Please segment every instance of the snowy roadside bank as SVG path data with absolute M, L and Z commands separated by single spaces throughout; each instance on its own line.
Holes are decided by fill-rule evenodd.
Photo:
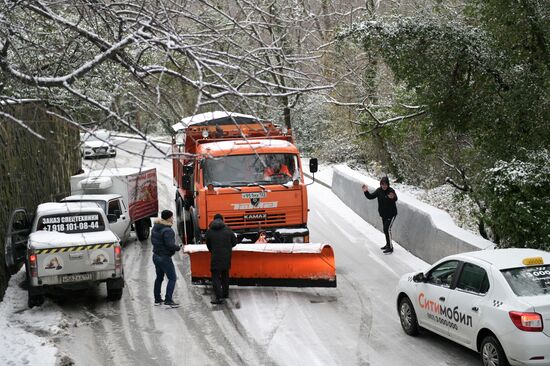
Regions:
M 27 305 L 27 293 L 18 285 L 25 280 L 25 272 L 24 268 L 11 277 L 3 300 L 0 304 L 0 365 L 56 365 L 58 351 L 53 342 L 52 338 L 65 334 L 62 316 L 60 309 L 50 301 L 46 301 L 43 306 L 29 309 Z

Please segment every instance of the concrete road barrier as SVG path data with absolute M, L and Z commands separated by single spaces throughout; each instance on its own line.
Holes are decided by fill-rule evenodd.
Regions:
M 427 262 L 432 263 L 448 255 L 469 251 L 494 248 L 494 243 L 456 226 L 449 214 L 424 203 L 405 193 L 396 191 L 398 198 L 397 207 L 398 215 L 392 227 L 392 234 L 393 240 L 412 253 Z M 361 187 L 363 183 L 367 184 L 371 193 L 379 186 L 379 181 L 367 177 L 345 166 L 335 166 L 332 181 L 332 191 L 347 205 L 366 221 L 382 231 L 382 223 L 378 211 L 377 199 L 369 200 L 365 197 Z M 380 246 L 385 244 L 381 241 Z

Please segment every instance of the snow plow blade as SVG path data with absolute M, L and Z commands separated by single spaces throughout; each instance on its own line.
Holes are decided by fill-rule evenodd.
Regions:
M 330 245 L 326 244 L 293 244 L 271 243 L 269 244 L 239 244 L 233 248 L 230 275 L 230 284 L 242 286 L 312 287 L 336 287 L 336 277 L 334 253 Z M 211 284 L 210 259 L 210 253 L 205 245 L 191 245 L 184 246 L 184 252 L 190 256 L 192 284 Z

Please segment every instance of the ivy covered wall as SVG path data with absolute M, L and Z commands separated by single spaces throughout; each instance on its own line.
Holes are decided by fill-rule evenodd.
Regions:
M 73 127 L 55 117 L 48 115 L 40 105 L 28 104 L 17 106 L 10 106 L 0 105 L 0 109 L 5 110 L 20 120 L 25 122 L 27 126 L 45 138 L 44 142 L 16 123 L 11 120 L 0 118 L 0 300 L 2 300 L 9 278 L 5 269 L 4 246 L 9 217 L 12 210 L 21 207 L 32 213 L 38 204 L 43 202 L 54 201 L 70 193 L 69 179 L 81 166 L 81 160 L 79 152 L 79 131 Z

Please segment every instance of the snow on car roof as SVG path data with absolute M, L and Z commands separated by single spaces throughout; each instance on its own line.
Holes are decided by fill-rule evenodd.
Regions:
M 52 231 L 46 231 L 40 230 L 30 234 L 29 239 L 29 243 L 32 249 L 46 249 L 54 247 L 62 247 L 99 244 L 108 244 L 118 242 L 117 236 L 110 230 L 94 232 L 78 233 L 74 233 L 70 234 Z
M 172 127 L 174 131 L 178 131 L 186 128 L 192 125 L 195 125 L 207 122 L 211 122 L 212 124 L 221 123 L 219 124 L 228 123 L 232 123 L 235 121 L 233 120 L 242 121 L 246 120 L 251 121 L 259 121 L 258 117 L 233 112 L 217 111 L 212 112 L 208 112 L 187 117 L 183 118 L 179 123 L 173 125 Z
M 97 203 L 91 202 L 49 202 L 38 205 L 36 213 L 37 212 L 37 216 L 50 215 L 69 213 L 78 213 L 84 211 L 82 210 L 97 212 L 102 212 L 102 210 Z
M 108 168 L 89 171 L 72 177 L 78 176 L 95 177 L 111 177 L 126 176 L 136 174 L 140 172 L 144 172 L 155 168 L 146 167 L 138 168 L 130 167 L 125 168 Z
M 291 244 L 287 243 L 268 243 L 260 244 L 256 243 L 252 244 L 244 244 L 240 243 L 233 247 L 233 251 L 259 252 L 270 253 L 321 253 L 325 247 L 330 247 L 330 245 L 322 243 L 311 243 L 303 244 L 295 243 Z M 189 253 L 208 252 L 207 246 L 203 244 L 198 244 L 194 245 L 184 245 L 184 253 Z
M 83 195 L 74 195 L 63 198 L 62 202 L 63 201 L 94 201 L 92 200 L 101 201 L 105 201 L 122 197 L 120 194 L 85 194 Z
M 275 139 L 263 139 L 251 140 L 253 139 L 247 141 L 239 140 L 216 141 L 199 145 L 198 153 L 205 153 L 209 150 L 213 152 L 221 151 L 227 153 L 231 152 L 233 154 L 237 155 L 240 153 L 250 153 L 250 149 L 259 150 L 265 149 L 265 152 L 272 152 L 268 150 L 273 147 L 274 149 L 294 147 L 294 151 L 284 151 L 290 153 L 297 153 L 298 151 L 290 141 Z M 238 151 L 242 149 L 242 152 Z
M 501 269 L 524 267 L 523 260 L 527 258 L 542 257 L 545 264 L 550 264 L 550 253 L 545 251 L 525 248 L 509 248 L 505 249 L 483 250 L 464 253 L 457 256 L 460 256 L 474 258 L 490 263 L 496 268 Z

